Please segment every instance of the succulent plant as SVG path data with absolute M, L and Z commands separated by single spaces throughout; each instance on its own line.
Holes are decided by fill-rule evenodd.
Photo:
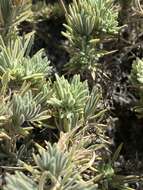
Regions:
M 136 89 L 137 95 L 139 95 L 139 101 L 138 101 L 136 106 L 134 108 L 135 111 L 139 117 L 143 117 L 143 86 L 142 88 L 143 84 L 143 60 L 138 58 L 137 59 L 133 61 L 131 73 L 130 78 L 133 85 Z
M 0 41 L 0 50 L 1 48 L 0 57 L 0 75 L 2 75 L 6 72 L 9 72 L 9 74 L 12 80 L 19 80 L 19 81 L 39 79 L 46 77 L 51 73 L 51 68 L 49 64 L 50 63 L 47 58 L 43 58 L 43 50 L 41 50 L 34 55 L 34 56 L 30 58 L 28 54 L 32 45 L 32 38 L 34 38 L 30 35 L 26 39 L 22 39 L 22 38 L 17 36 L 16 39 L 10 39 L 8 43 L 9 44 L 5 44 L 1 36 Z
M 90 117 L 94 116 L 98 113 L 99 114 L 102 109 L 98 106 L 101 100 L 101 92 L 96 88 L 95 87 L 91 93 L 88 86 L 87 81 L 81 82 L 80 77 L 79 75 L 74 75 L 70 83 L 64 76 L 60 77 L 56 74 L 56 81 L 54 82 L 53 89 L 53 94 L 51 98 L 46 102 L 53 107 L 53 116 L 54 116 L 56 120 L 57 126 L 60 130 L 67 132 L 77 126 L 79 121 L 82 120 L 83 122 L 88 120 Z
M 99 58 L 101 57 L 106 53 L 104 50 L 99 48 L 100 44 L 101 44 L 103 39 L 108 38 L 108 36 L 114 35 L 118 33 L 119 29 L 118 24 L 118 10 L 115 8 L 113 0 L 74 0 L 69 6 L 69 10 L 67 11 L 66 18 L 67 24 L 64 24 L 65 28 L 66 28 L 66 32 L 61 33 L 68 39 L 69 43 L 70 55 L 71 59 L 67 65 L 67 69 L 71 70 L 75 69 L 76 71 L 85 70 L 89 70 L 94 73 L 98 73 L 97 64 L 98 66 Z
M 8 38 L 15 35 L 17 32 L 17 26 L 22 22 L 26 20 L 31 17 L 32 13 L 31 9 L 32 3 L 31 5 L 31 0 L 18 0 L 20 1 L 12 0 L 1 0 L 0 3 L 0 23 L 1 29 L 0 33 L 3 37 L 6 43 L 8 39 Z
M 87 184 L 81 180 L 80 175 L 74 166 L 74 163 L 72 163 L 72 160 L 69 154 L 64 152 L 58 148 L 57 144 L 52 145 L 48 142 L 47 145 L 46 149 L 39 147 L 39 154 L 35 155 L 34 154 L 34 159 L 38 168 L 39 169 L 32 169 L 33 173 L 33 174 L 30 178 L 26 176 L 23 172 L 17 172 L 13 175 L 7 174 L 6 181 L 6 185 L 3 190 L 12 190 L 10 189 L 17 190 L 21 189 L 24 190 L 31 190 L 29 189 L 38 190 L 40 187 L 40 190 L 46 188 L 50 190 L 75 190 L 73 189 L 80 190 L 96 190 L 95 186 L 91 183 Z M 37 174 L 35 181 L 34 179 L 34 174 L 36 175 Z M 48 185 L 48 180 L 50 180 L 50 182 Z

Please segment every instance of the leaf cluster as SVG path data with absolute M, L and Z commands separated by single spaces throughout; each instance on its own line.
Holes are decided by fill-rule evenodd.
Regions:
M 26 20 L 31 17 L 32 13 L 31 11 L 31 7 L 32 5 L 31 0 L 18 0 L 20 1 L 14 0 L 1 0 L 0 5 L 0 26 L 1 30 L 0 32 L 6 42 L 7 40 L 11 35 L 14 36 L 17 31 L 17 26 L 22 22 Z
M 17 37 L 13 39 L 9 39 L 8 43 L 6 45 L 4 42 L 1 36 L 0 41 L 0 50 L 1 48 L 0 57 L 0 73 L 1 77 L 4 73 L 8 72 L 11 79 L 14 80 L 21 81 L 33 79 L 38 79 L 47 77 L 51 72 L 51 68 L 49 65 L 50 63 L 45 56 L 43 59 L 43 50 L 41 50 L 34 55 L 33 57 L 29 57 L 29 52 L 31 48 L 33 39 L 32 35 L 28 35 L 25 40 L 21 37 Z
M 67 12 L 66 18 L 67 24 L 64 24 L 65 28 L 66 28 L 66 32 L 61 33 L 68 39 L 69 43 L 70 52 L 71 58 L 67 65 L 67 69 L 79 71 L 80 69 L 84 70 L 88 70 L 94 73 L 98 73 L 99 70 L 97 66 L 100 58 L 105 54 L 108 53 L 99 48 L 99 44 L 102 44 L 103 39 L 107 38 L 118 33 L 119 29 L 118 24 L 118 11 L 114 4 L 114 0 L 95 0 L 97 1 L 91 0 L 75 0 L 69 5 L 69 9 Z
M 88 81 L 81 82 L 80 80 L 80 76 L 75 74 L 70 83 L 69 81 L 62 76 L 61 79 L 57 74 L 56 76 L 56 80 L 53 85 L 53 93 L 52 97 L 48 100 L 48 104 L 52 106 L 53 108 L 53 113 L 56 120 L 56 123 L 58 123 L 57 127 L 66 132 L 70 131 L 72 129 L 79 124 L 79 122 L 85 123 L 92 118 L 92 119 L 97 116 L 101 117 L 102 114 L 105 110 L 98 105 L 101 103 L 101 99 L 102 99 L 100 90 L 95 87 L 95 89 L 94 87 L 91 93 L 90 91 L 87 82 Z
M 73 189 L 81 190 L 79 189 L 86 190 L 91 190 L 95 189 L 95 187 L 92 183 L 87 185 L 86 184 L 86 183 L 82 181 L 72 162 L 71 156 L 66 153 L 62 152 L 55 143 L 52 147 L 50 143 L 47 143 L 46 149 L 39 147 L 39 154 L 35 155 L 34 156 L 35 162 L 38 168 L 39 169 L 35 169 L 25 164 L 25 166 L 30 173 L 32 174 L 32 178 L 28 178 L 24 173 L 20 172 L 16 172 L 15 175 L 10 175 L 8 174 L 6 179 L 7 183 L 7 184 L 4 188 L 4 190 L 9 190 L 13 189 L 18 190 L 16 189 L 28 190 L 31 188 L 35 190 L 39 190 L 38 189 L 42 190 L 46 188 L 50 189 L 51 190 L 75 190 Z
M 137 90 L 137 94 L 139 95 L 139 100 L 137 104 L 134 108 L 134 109 L 137 113 L 139 117 L 143 117 L 143 87 L 142 89 L 143 81 L 143 60 L 138 58 L 133 62 L 132 67 L 130 78 L 132 83 Z

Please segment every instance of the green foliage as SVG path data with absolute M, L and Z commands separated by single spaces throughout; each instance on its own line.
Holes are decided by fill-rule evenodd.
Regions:
M 42 101 L 45 97 L 44 92 L 42 95 L 42 92 L 39 93 L 34 97 L 31 90 L 29 90 L 22 94 L 14 93 L 14 94 L 11 99 L 9 98 L 6 100 L 1 101 L 0 121 L 1 125 L 4 130 L 9 136 L 13 136 L 13 134 L 20 134 L 24 135 L 28 133 L 27 129 L 29 128 L 22 128 L 22 126 L 24 123 L 24 122 L 28 122 L 33 124 L 33 126 L 37 126 L 39 125 L 35 123 L 38 122 L 48 119 L 50 116 L 46 107 L 42 106 L 41 105 Z M 28 123 L 27 123 L 27 127 L 29 126 Z
M 16 139 L 16 135 L 26 135 L 32 127 L 40 127 L 42 122 L 50 117 L 48 113 L 47 102 L 46 102 L 51 93 L 51 89 L 48 82 L 46 82 L 46 78 L 50 75 L 51 71 L 50 63 L 44 55 L 42 50 L 41 50 L 31 57 L 29 55 L 33 40 L 33 36 L 30 34 L 22 37 L 16 36 L 13 38 L 10 36 L 6 43 L 1 36 L 0 39 L 0 50 L 1 48 L 0 57 L 0 80 L 1 78 L 0 90 L 1 106 L 0 117 L 1 131 L 11 138 L 7 142 L 7 147 L 15 147 Z M 16 152 L 15 148 L 6 148 L 12 152 Z M 26 127 L 22 128 L 23 124 L 26 124 Z
M 32 121 L 30 122 L 40 121 L 48 118 L 49 117 L 46 111 L 42 111 L 41 105 L 37 102 L 35 100 L 32 95 L 32 91 L 30 90 L 29 89 L 23 96 L 16 94 L 14 94 L 11 102 L 11 108 L 13 113 L 12 120 L 13 124 L 16 126 L 20 126 L 26 121 Z
M 71 58 L 68 64 L 67 63 L 67 68 L 71 69 L 72 70 L 89 70 L 93 73 L 92 76 L 98 71 L 97 66 L 100 57 L 102 57 L 106 52 L 99 48 L 99 44 L 102 43 L 103 38 L 108 38 L 109 35 L 117 34 L 119 29 L 117 20 L 118 18 L 118 12 L 114 5 L 114 1 L 112 0 L 95 0 L 97 1 L 91 0 L 74 0 L 72 4 L 69 7 L 69 11 L 67 15 L 66 16 L 67 24 L 64 24 L 65 28 L 66 28 L 66 32 L 62 32 L 62 34 L 69 40 L 71 51 L 70 49 Z
M 1 0 L 0 3 L 0 22 L 1 30 L 0 32 L 1 34 L 4 38 L 6 40 L 17 31 L 17 26 L 22 22 L 28 19 L 31 15 L 32 14 L 31 9 L 31 0 L 18 0 L 20 1 L 12 0 Z
M 27 80 L 34 80 L 41 79 L 49 75 L 51 71 L 51 67 L 49 66 L 49 62 L 46 57 L 42 59 L 43 51 L 44 50 L 41 50 L 35 54 L 31 59 L 29 56 L 29 52 L 32 45 L 32 39 L 31 35 L 28 35 L 25 39 L 17 36 L 16 38 L 12 39 L 9 40 L 7 45 L 6 45 L 1 37 L 0 42 L 0 50 L 1 48 L 0 57 L 0 73 L 1 77 L 4 73 L 8 72 L 12 80 L 16 80 L 20 81 Z
M 68 132 L 70 131 L 80 124 L 83 126 L 93 121 L 98 122 L 99 117 L 101 119 L 104 114 L 105 110 L 100 106 L 101 100 L 101 93 L 98 89 L 94 87 L 92 91 L 90 92 L 87 81 L 81 82 L 79 75 L 75 75 L 70 83 L 68 80 L 63 77 L 60 78 L 57 74 L 56 77 L 56 81 L 52 83 L 45 80 L 40 80 L 36 85 L 32 86 L 33 82 L 28 83 L 25 81 L 22 85 L 18 84 L 17 88 L 12 88 L 12 94 L 8 95 L 7 93 L 9 88 L 10 78 L 8 72 L 7 72 L 2 75 L 1 88 L 1 94 L 3 98 L 1 100 L 0 123 L 1 127 L 1 131 L 3 132 L 11 138 L 11 140 L 15 140 L 15 136 L 20 135 L 24 136 L 28 134 L 30 130 L 34 127 L 43 127 L 45 126 L 54 128 L 57 127 L 61 131 Z M 13 146 L 15 145 L 8 140 L 7 146 Z M 51 118 L 53 122 L 51 124 L 49 118 Z M 34 79 L 33 75 L 30 79 Z M 13 151 L 16 152 L 15 148 Z
M 95 0 L 97 1 L 89 0 L 84 0 L 78 1 L 74 0 L 73 5 L 72 3 L 69 7 L 69 13 L 67 16 L 67 25 L 65 25 L 67 31 L 65 35 L 72 43 L 74 43 L 78 44 L 77 41 L 80 37 L 86 37 L 88 41 L 89 40 L 96 38 L 98 34 L 107 33 L 111 34 L 119 32 L 118 31 L 118 21 L 117 23 L 118 13 L 116 9 L 115 11 L 113 4 L 113 0 L 105 1 L 107 0 Z
M 68 131 L 72 129 L 76 124 L 76 122 L 83 114 L 84 107 L 86 103 L 87 97 L 88 99 L 89 91 L 88 86 L 86 81 L 82 83 L 80 80 L 80 76 L 76 75 L 75 75 L 70 84 L 62 75 L 61 79 L 57 74 L 56 76 L 56 80 L 53 87 L 54 88 L 54 92 L 53 97 L 47 102 L 51 105 L 57 110 L 57 118 L 58 116 L 60 120 L 64 120 L 63 121 L 61 125 L 63 125 L 63 129 L 64 131 Z
M 32 189 L 30 190 L 38 190 L 38 187 L 35 182 L 24 174 L 25 173 L 19 172 L 15 172 L 15 175 L 13 175 L 7 174 L 7 179 L 6 177 L 7 185 L 8 186 L 4 187 L 4 190 L 28 190 Z
M 51 87 L 51 82 L 45 81 L 47 82 L 43 81 L 41 82 L 40 80 L 40 84 L 37 84 L 37 89 L 36 96 L 34 98 L 35 101 L 41 104 L 43 108 L 47 106 L 48 102 L 47 104 L 47 99 L 48 101 L 51 97 L 53 93 L 53 89 Z
M 60 175 L 64 175 L 64 173 L 67 168 L 70 169 L 69 167 L 69 163 L 68 159 L 69 159 L 66 154 L 63 154 L 63 152 L 58 151 L 57 146 L 55 143 L 52 147 L 50 143 L 47 143 L 46 150 L 45 152 L 45 149 L 39 149 L 39 154 L 36 156 L 35 154 L 34 158 L 36 165 L 38 165 L 41 171 L 48 171 L 54 176 L 58 179 Z
M 85 149 L 83 143 L 81 141 L 85 142 L 86 136 L 83 136 L 83 139 L 75 139 L 76 136 L 73 137 L 73 134 L 69 133 L 70 134 L 64 134 L 64 137 L 60 139 L 60 141 L 56 144 L 50 145 L 52 144 L 46 142 L 46 148 L 42 148 L 41 146 L 37 144 L 38 150 L 39 153 L 33 155 L 36 167 L 22 163 L 25 170 L 27 170 L 29 175 L 29 180 L 23 172 L 17 172 L 13 175 L 7 174 L 6 181 L 6 185 L 4 186 L 4 190 L 13 190 L 11 189 L 18 190 L 16 189 L 28 190 L 28 188 L 32 188 L 35 190 L 39 189 L 41 190 L 45 189 L 54 190 L 90 190 L 119 189 L 127 189 L 127 190 L 131 189 L 124 185 L 129 181 L 133 181 L 138 179 L 133 176 L 128 177 L 116 174 L 116 170 L 114 168 L 114 163 L 106 163 L 107 158 L 101 157 L 97 153 L 95 157 L 95 152 L 97 152 L 104 147 L 98 144 L 93 148 L 89 145 L 89 149 Z M 82 174 L 86 169 L 90 169 L 95 175 L 93 179 L 85 181 L 82 178 Z M 68 145 L 65 135 L 69 135 L 68 138 L 72 141 L 73 145 Z M 68 149 L 63 149 L 63 144 L 67 145 Z M 102 161 L 98 163 L 100 159 Z M 82 138 L 81 134 L 79 137 Z M 90 141 L 89 137 L 87 140 Z M 90 154 L 91 160 L 89 157 Z M 83 164 L 86 163 L 86 165 Z
M 81 49 L 77 49 L 76 51 L 72 52 L 71 53 L 71 57 L 68 63 L 66 64 L 65 69 L 68 69 L 68 73 L 80 73 L 83 77 L 86 72 L 87 75 L 87 77 L 89 72 L 95 81 L 97 77 L 100 77 L 104 75 L 104 74 L 101 68 L 101 64 L 99 62 L 99 58 L 100 58 L 105 55 L 106 55 L 107 52 L 99 49 L 95 49 L 97 48 L 92 43 L 88 45 L 85 48 Z
M 51 73 L 51 68 L 53 67 L 49 66 L 50 62 L 46 57 L 42 58 L 43 54 L 43 50 L 41 50 L 35 54 L 32 58 L 26 59 L 24 61 L 23 65 L 24 69 L 23 80 L 33 78 L 33 79 L 36 78 L 41 78 L 48 77 Z
M 38 169 L 35 169 L 25 164 L 25 167 L 33 174 L 31 178 L 29 178 L 24 174 L 21 172 L 16 172 L 15 175 L 7 175 L 6 182 L 7 182 L 5 188 L 4 186 L 4 190 L 10 190 L 12 189 L 17 190 L 21 189 L 23 190 L 27 190 L 31 189 L 38 190 L 38 189 L 42 190 L 46 188 L 50 190 L 75 190 L 73 189 L 80 190 L 91 190 L 95 189 L 95 186 L 91 184 L 93 183 L 88 183 L 88 185 L 83 181 L 81 179 L 77 171 L 72 162 L 70 155 L 67 155 L 67 153 L 62 152 L 57 145 L 58 144 L 54 144 L 52 147 L 50 143 L 47 143 L 47 145 L 46 149 L 43 148 L 38 146 L 39 148 L 39 154 L 34 156 Z
M 96 119 L 98 118 L 102 118 L 102 117 L 104 114 L 106 110 L 102 108 L 101 110 L 100 104 L 103 102 L 101 102 L 102 98 L 101 91 L 96 87 L 94 87 L 91 92 L 89 96 L 87 101 L 86 102 L 84 109 L 84 119 L 86 120 L 90 120 L 96 118 Z
M 143 81 L 143 60 L 142 60 L 138 58 L 133 62 L 132 66 L 131 75 L 132 76 L 130 76 L 132 84 L 137 88 L 137 93 L 139 96 L 139 101 L 136 107 L 134 108 L 137 113 L 139 117 L 143 117 L 143 87 L 142 89 Z
M 76 126 L 81 119 L 83 123 L 87 121 L 85 120 L 89 118 L 92 116 L 97 114 L 94 113 L 100 113 L 100 108 L 98 111 L 98 105 L 101 99 L 101 96 L 100 91 L 94 89 L 90 95 L 90 93 L 87 81 L 81 82 L 80 80 L 80 76 L 78 75 L 74 75 L 74 76 L 70 83 L 62 75 L 61 79 L 57 74 L 56 77 L 56 81 L 54 82 L 53 89 L 53 93 L 52 97 L 48 100 L 48 104 L 52 106 L 54 109 L 54 113 L 53 114 L 56 120 L 57 126 L 61 130 L 65 131 L 65 132 L 69 131 Z
M 20 135 L 24 136 L 28 134 L 30 134 L 29 133 L 33 127 L 43 127 L 43 123 L 48 119 L 50 118 L 49 111 L 47 105 L 47 100 L 51 96 L 52 90 L 50 86 L 50 83 L 46 82 L 46 80 L 41 80 L 37 83 L 35 87 L 32 87 L 33 83 L 33 79 L 35 82 L 35 77 L 31 78 L 30 83 L 25 81 L 24 82 L 19 84 L 19 80 L 17 80 L 17 84 L 15 83 L 11 84 L 11 76 L 9 75 L 10 71 L 9 73 L 8 71 L 3 74 L 1 79 L 0 98 L 0 134 L 2 134 L 1 138 L 5 141 L 4 145 L 2 149 L 4 150 L 4 154 L 15 154 L 17 150 L 16 149 L 16 143 L 17 139 Z M 5 138 L 6 135 L 6 140 Z
M 134 85 L 135 84 L 142 85 L 143 83 L 143 60 L 142 60 L 138 58 L 133 62 L 132 66 L 131 77 L 131 79 Z
M 60 77 L 56 74 L 53 83 L 49 78 L 52 68 L 49 61 L 44 54 L 43 50 L 38 51 L 36 54 L 30 57 L 29 53 L 33 42 L 33 37 L 31 35 L 21 36 L 17 36 L 17 29 L 19 24 L 31 16 L 31 4 L 30 0 L 1 0 L 0 5 L 0 25 L 1 29 L 0 46 L 0 147 L 0 159 L 3 151 L 9 156 L 13 156 L 17 160 L 23 149 L 27 149 L 27 140 L 38 146 L 38 152 L 30 147 L 30 157 L 27 164 L 23 162 L 22 171 L 24 168 L 24 172 L 16 172 L 6 175 L 6 184 L 3 189 L 8 190 L 88 190 L 131 189 L 125 186 L 126 183 L 140 180 L 132 176 L 124 176 L 118 175 L 118 168 L 115 167 L 115 161 L 118 156 L 122 146 L 119 147 L 111 159 L 109 148 L 109 139 L 106 134 L 107 130 L 105 125 L 99 123 L 103 119 L 105 111 L 102 101 L 102 93 L 100 89 L 95 86 L 91 89 L 86 81 L 82 81 L 79 75 L 73 75 L 72 79 L 68 81 L 64 76 Z M 117 20 L 118 18 L 118 11 L 114 5 L 115 1 L 111 0 L 74 0 L 67 11 L 63 1 L 62 2 L 66 15 L 67 24 L 65 25 L 66 31 L 62 33 L 69 41 L 71 50 L 71 58 L 67 66 L 72 71 L 79 70 L 83 71 L 90 70 L 94 79 L 96 73 L 100 71 L 99 58 L 107 53 L 100 47 L 106 37 L 117 34 L 119 29 Z M 45 129 L 53 126 L 58 128 L 60 132 L 60 140 L 51 146 L 50 142 L 45 142 L 45 148 L 35 143 L 35 139 L 29 139 L 25 137 L 33 127 L 45 127 L 43 131 L 47 136 L 50 131 L 50 137 L 53 138 L 52 134 L 57 132 Z M 57 14 L 60 6 L 56 3 L 50 6 L 45 6 L 46 4 L 41 2 L 41 8 L 39 2 L 33 9 L 33 23 Z M 141 107 L 136 109 L 142 113 L 143 98 L 142 88 L 142 60 L 137 59 L 133 64 L 131 77 L 135 84 L 139 85 Z M 24 143 L 18 148 L 19 139 L 17 138 L 24 138 Z M 35 151 L 33 155 L 33 159 L 31 159 L 31 151 Z M 58 14 L 63 15 L 60 10 Z M 34 137 L 31 134 L 27 137 Z

